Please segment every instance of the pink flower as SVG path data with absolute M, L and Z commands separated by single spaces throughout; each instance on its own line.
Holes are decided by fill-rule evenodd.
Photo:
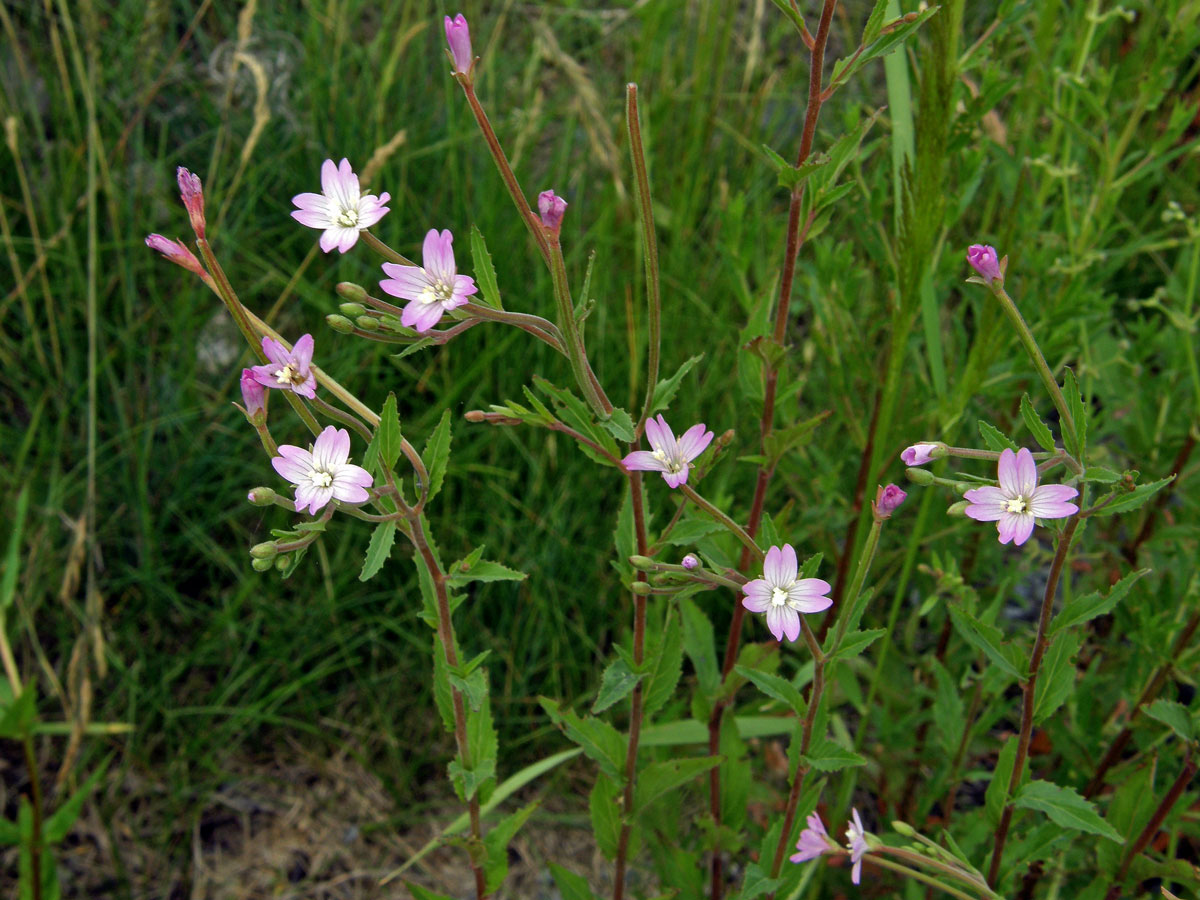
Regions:
M 323 162 L 321 170 L 322 193 L 302 193 L 292 197 L 292 203 L 299 208 L 291 213 L 292 217 L 305 226 L 324 230 L 318 242 L 322 250 L 327 253 L 336 247 L 340 253 L 346 253 L 357 242 L 360 232 L 376 224 L 389 210 L 384 204 L 391 198 L 387 191 L 377 197 L 371 194 L 361 195 L 359 180 L 347 159 L 343 158 L 337 166 L 331 158 Z
M 701 455 L 713 438 L 713 432 L 707 431 L 704 422 L 691 427 L 677 439 L 661 414 L 654 419 L 646 420 L 645 432 L 651 446 L 652 451 L 632 451 L 621 462 L 627 470 L 660 472 L 670 488 L 675 488 L 687 481 L 691 461 Z
M 392 278 L 380 282 L 380 286 L 386 293 L 411 301 L 402 309 L 401 324 L 423 333 L 437 324 L 444 312 L 466 304 L 468 298 L 479 290 L 470 276 L 457 275 L 451 231 L 431 229 L 425 237 L 423 248 L 424 268 L 390 263 L 381 264 L 384 272 Z
M 149 234 L 145 240 L 147 246 L 163 255 L 168 260 L 190 271 L 203 279 L 208 280 L 208 275 L 197 258 L 183 242 L 178 240 L 173 241 L 159 234 Z
M 799 852 L 790 856 L 789 860 L 794 863 L 803 863 L 817 858 L 827 853 L 836 852 L 840 849 L 829 836 L 818 814 L 814 813 L 807 817 L 807 828 L 801 832 L 796 848 Z
M 905 501 L 907 493 L 894 484 L 890 484 L 885 487 L 880 486 L 877 491 L 877 495 L 873 504 L 873 512 L 878 519 L 887 519 Z
M 796 641 L 801 634 L 800 613 L 810 614 L 823 611 L 832 605 L 832 600 L 825 595 L 832 587 L 823 580 L 810 578 L 797 580 L 798 566 L 796 553 L 792 545 L 786 544 L 781 547 L 773 546 L 767 551 L 763 568 L 763 578 L 748 582 L 742 589 L 746 595 L 742 602 L 744 607 L 753 612 L 765 612 L 767 626 L 777 640 L 782 641 L 785 635 L 789 641 Z
M 204 209 L 204 198 L 200 179 L 184 167 L 178 167 L 177 172 L 177 180 L 183 202 L 188 213 L 191 226 L 199 239 L 204 239 L 206 224 Z
M 688 553 L 690 554 L 685 555 L 681 561 L 681 565 L 684 569 L 691 570 L 698 568 L 701 564 L 699 558 L 694 554 Z
M 460 12 L 453 20 L 447 15 L 444 22 L 446 37 L 455 65 L 455 74 L 468 75 L 474 61 L 468 24 L 464 16 Z
M 370 498 L 365 488 L 372 486 L 373 478 L 367 470 L 349 463 L 350 438 L 346 430 L 328 426 L 320 433 L 310 451 L 291 445 L 279 445 L 280 456 L 272 458 L 272 465 L 281 476 L 296 486 L 295 509 L 300 512 L 307 506 L 310 514 L 314 514 L 333 499 L 349 503 L 364 503 Z
M 967 516 L 978 521 L 998 521 L 999 542 L 1003 544 L 1013 541 L 1019 547 L 1030 537 L 1037 518 L 1046 519 L 1067 517 L 1078 512 L 1078 506 L 1068 501 L 1078 495 L 1077 489 L 1063 485 L 1038 485 L 1037 468 L 1030 450 L 1023 448 L 1016 453 L 1009 449 L 1002 451 L 998 466 L 999 487 L 987 486 L 966 491 L 963 497 L 970 502 L 965 511 Z
M 252 367 L 253 376 L 259 384 L 269 388 L 290 390 L 301 396 L 311 399 L 316 397 L 316 379 L 310 368 L 314 345 L 314 340 L 310 334 L 305 334 L 295 342 L 294 348 L 290 352 L 284 345 L 266 336 L 262 337 L 262 348 L 269 360 L 269 364 Z
M 240 382 L 241 389 L 246 412 L 249 416 L 253 417 L 260 413 L 265 412 L 265 390 L 263 386 L 257 379 L 253 370 L 245 367 L 242 371 Z
M 969 263 L 983 279 L 989 283 L 999 280 L 1003 282 L 1003 274 L 999 262 L 996 249 L 989 245 L 976 245 L 969 246 L 967 253 L 967 259 Z
M 540 192 L 538 199 L 538 207 L 542 223 L 549 230 L 557 235 L 568 204 L 552 190 Z
M 859 885 L 861 878 L 862 858 L 870 849 L 865 837 L 865 833 L 857 809 L 852 808 L 853 822 L 847 825 L 846 836 L 850 843 L 849 849 L 851 854 L 852 868 L 852 884 Z
M 926 464 L 935 458 L 934 451 L 938 450 L 944 446 L 939 443 L 918 443 L 907 448 L 901 452 L 901 459 L 907 466 L 918 466 Z

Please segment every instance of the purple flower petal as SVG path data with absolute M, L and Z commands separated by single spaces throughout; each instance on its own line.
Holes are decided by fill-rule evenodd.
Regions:
M 1016 468 L 1020 494 L 1027 497 L 1033 494 L 1038 482 L 1037 467 L 1031 452 L 1025 448 L 1021 448 L 1016 455 Z
M 779 546 L 771 546 L 765 556 L 763 567 L 764 579 L 773 586 L 781 586 L 792 579 L 785 578 L 783 551 Z M 794 568 L 792 578 L 795 573 Z
M 1001 518 L 1005 513 L 1006 496 L 1001 489 L 990 486 L 986 486 L 966 491 L 963 497 L 970 502 L 965 511 L 965 515 L 978 521 L 995 521 Z
M 998 464 L 998 478 L 1000 489 L 1008 496 L 1012 496 L 1020 492 L 1020 476 L 1018 471 L 1016 454 L 1010 449 L 1006 448 L 1001 453 Z
M 787 607 L 769 605 L 766 611 L 766 621 L 768 628 L 772 634 L 778 641 L 782 641 L 784 637 L 785 617 L 784 613 Z
M 784 544 L 782 548 L 782 575 L 781 584 L 790 584 L 795 580 L 798 572 L 798 562 L 796 553 L 791 544 Z
M 1068 501 L 1078 495 L 1078 491 L 1072 487 L 1064 485 L 1042 485 L 1037 488 L 1030 499 L 1029 508 L 1034 516 L 1045 519 L 1066 517 L 1076 513 L 1080 510 L 1077 505 Z
M 642 471 L 665 471 L 666 465 L 650 451 L 632 451 L 622 460 L 622 464 L 629 470 Z
M 680 453 L 689 461 L 693 460 L 702 454 L 712 440 L 714 435 L 711 431 L 707 431 L 704 423 L 700 423 L 686 430 L 680 437 L 677 443 Z

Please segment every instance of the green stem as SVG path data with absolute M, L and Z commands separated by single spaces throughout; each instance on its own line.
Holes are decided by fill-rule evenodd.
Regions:
M 607 419 L 612 413 L 613 407 L 594 378 L 587 361 L 582 339 L 575 319 L 565 265 L 560 246 L 556 238 L 549 244 L 549 261 L 555 297 L 558 307 L 559 328 L 563 333 L 569 358 L 575 379 L 592 409 L 602 419 Z
M 886 859 L 876 854 L 871 854 L 870 859 L 873 864 L 909 877 L 963 900 L 976 900 L 980 896 L 991 898 L 998 896 L 990 891 L 980 894 L 970 894 L 946 884 L 938 879 L 914 869 Z
M 420 268 L 416 263 L 394 250 L 369 231 L 361 231 L 360 236 L 367 245 L 390 262 L 403 265 Z
M 647 167 L 643 147 L 637 99 L 637 85 L 632 83 L 627 86 L 626 119 L 644 256 L 648 312 L 648 367 L 645 398 L 637 426 L 639 433 L 650 414 L 659 373 L 661 342 L 661 301 L 658 252 Z
M 761 560 L 764 556 L 763 552 L 746 530 L 720 509 L 700 495 L 686 483 L 681 483 L 679 487 L 680 491 L 697 506 L 707 512 L 721 523 L 728 530 L 741 541 L 745 548 L 757 558 Z
M 875 557 L 882 527 L 882 519 L 876 518 L 874 520 L 865 545 L 860 555 L 857 568 L 839 610 L 831 654 L 836 652 L 840 646 L 850 619 L 849 611 L 853 608 L 865 581 L 866 575 Z

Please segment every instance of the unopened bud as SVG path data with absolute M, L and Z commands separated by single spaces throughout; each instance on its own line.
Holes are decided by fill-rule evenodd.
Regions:
M 989 245 L 976 245 L 969 246 L 967 253 L 967 260 L 983 280 L 989 284 L 998 281 L 1003 283 L 1004 277 L 1002 266 L 995 248 Z
M 355 323 L 360 330 L 367 331 L 375 331 L 379 329 L 379 323 L 377 319 L 371 316 L 363 315 L 355 319 Z
M 736 434 L 734 429 L 729 429 L 716 438 L 716 442 L 719 448 L 723 448 L 731 444 L 734 439 Z
M 286 554 L 277 556 L 274 561 L 275 569 L 281 572 L 285 572 L 290 564 L 288 556 Z
M 916 837 L 917 833 L 915 829 L 907 823 L 899 820 L 895 820 L 890 824 L 893 830 L 902 835 L 909 837 Z
M 481 410 L 469 410 L 464 414 L 464 418 L 469 422 L 476 423 L 482 423 L 486 421 L 486 414 Z
M 444 22 L 446 38 L 455 68 L 455 74 L 464 75 L 469 75 L 474 60 L 468 23 L 464 16 L 460 13 L 453 19 L 446 15 Z
M 252 558 L 262 560 L 273 560 L 278 554 L 277 545 L 273 542 L 265 542 L 254 545 L 249 552 Z
M 366 314 L 367 310 L 361 303 L 347 302 L 339 305 L 339 310 L 342 315 L 353 318 Z
M 368 295 L 366 290 L 362 286 L 352 282 L 341 282 L 336 285 L 336 293 L 344 300 L 349 302 L 362 303 L 366 301 Z
M 555 235 L 559 233 L 564 215 L 568 204 L 551 189 L 540 193 L 538 197 L 538 208 L 543 226 Z
M 145 240 L 147 246 L 163 255 L 168 260 L 186 269 L 207 281 L 209 277 L 199 261 L 186 245 L 177 239 L 173 241 L 159 234 L 149 234 Z
M 276 493 L 271 487 L 261 486 L 253 489 L 248 493 L 247 498 L 250 503 L 257 506 L 267 506 L 273 504 L 276 497 Z
M 349 319 L 344 316 L 337 314 L 328 314 L 326 317 L 326 323 L 331 329 L 339 333 L 346 334 L 352 333 L 354 328 L 354 323 Z
M 251 565 L 254 570 L 260 572 L 265 572 L 271 570 L 275 566 L 274 560 L 253 558 L 251 561 Z
M 927 486 L 933 484 L 934 480 L 933 474 L 927 470 L 915 467 L 908 467 L 905 472 L 907 478 L 912 482 L 919 485 Z
M 654 560 L 642 555 L 634 555 L 629 557 L 630 563 L 639 569 L 650 569 L 654 564 Z
M 649 583 L 642 581 L 635 581 L 630 586 L 631 591 L 636 594 L 643 596 L 651 595 L 653 588 Z
M 204 210 L 204 198 L 200 179 L 184 167 L 178 167 L 177 172 L 177 178 L 182 200 L 187 210 L 190 223 L 198 238 L 205 239 L 206 224 Z
M 927 442 L 911 445 L 901 452 L 901 459 L 907 466 L 918 466 L 923 465 L 935 459 L 943 457 L 947 454 L 947 448 L 945 444 L 940 442 Z
M 246 413 L 252 424 L 257 425 L 265 423 L 265 412 L 266 392 L 262 384 L 257 381 L 252 369 L 247 368 L 242 370 L 240 385 Z
M 875 500 L 872 506 L 875 517 L 880 520 L 890 518 L 891 514 L 903 503 L 907 495 L 904 491 L 894 484 L 890 484 L 885 487 L 879 486 Z
M 685 555 L 681 561 L 682 567 L 688 570 L 692 570 L 701 567 L 702 564 L 700 559 L 694 554 L 688 553 L 690 554 Z
M 947 510 L 947 515 L 954 517 L 965 517 L 965 511 L 970 504 L 969 501 L 961 500 L 951 505 Z

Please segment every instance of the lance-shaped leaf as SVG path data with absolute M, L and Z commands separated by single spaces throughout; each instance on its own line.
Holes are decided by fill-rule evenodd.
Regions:
M 659 797 L 683 785 L 720 764 L 724 757 L 718 756 L 678 759 L 652 763 L 639 772 L 635 789 L 634 809 L 639 812 Z
M 625 739 L 612 725 L 592 717 L 581 717 L 569 710 L 560 708 L 558 702 L 541 696 L 539 702 L 555 724 L 562 728 L 569 739 L 580 746 L 586 754 L 597 763 L 604 774 L 618 782 L 622 781 L 625 755 Z
M 1053 620 L 1047 631 L 1051 637 L 1063 630 L 1108 613 L 1129 593 L 1134 583 L 1152 570 L 1145 568 L 1130 573 L 1113 585 L 1104 596 L 1098 590 L 1073 599 L 1067 603 Z
M 499 310 L 503 310 L 495 270 L 483 236 L 478 228 L 472 224 L 470 234 L 471 251 L 474 267 L 474 276 L 479 288 L 478 298 L 483 304 Z
M 1015 806 L 1043 812 L 1055 823 L 1065 828 L 1097 835 L 1118 843 L 1125 843 L 1120 834 L 1098 815 L 1094 805 L 1069 788 L 1041 780 L 1033 780 L 1023 786 L 1013 800 Z

